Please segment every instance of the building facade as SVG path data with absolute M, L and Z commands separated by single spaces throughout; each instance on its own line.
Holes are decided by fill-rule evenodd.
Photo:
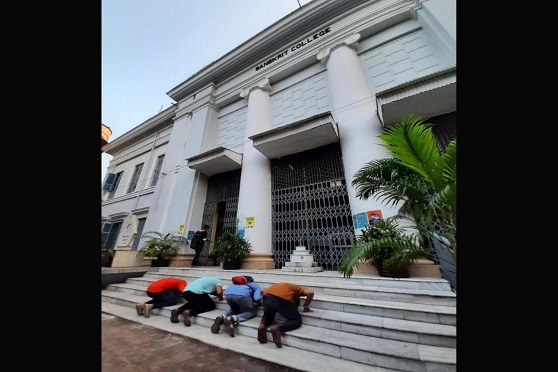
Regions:
M 177 232 L 188 237 L 205 223 L 211 226 L 209 233 L 212 242 L 225 232 L 238 232 L 252 243 L 253 252 L 243 267 L 261 269 L 282 268 L 296 246 L 306 246 L 325 270 L 336 270 L 344 253 L 375 213 L 384 218 L 395 214 L 397 210 L 373 200 L 360 200 L 351 184 L 353 175 L 368 162 L 389 156 L 378 138 L 383 128 L 410 114 L 419 115 L 434 125 L 434 132 L 442 147 L 456 132 L 456 0 L 314 0 L 286 16 L 167 92 L 176 103 L 103 147 L 103 151 L 113 156 L 102 186 L 102 243 L 117 250 L 113 266 L 141 265 L 135 253 L 141 243 L 141 234 L 148 231 Z M 174 264 L 186 263 L 195 251 L 184 247 Z M 205 257 L 212 247 L 208 244 Z

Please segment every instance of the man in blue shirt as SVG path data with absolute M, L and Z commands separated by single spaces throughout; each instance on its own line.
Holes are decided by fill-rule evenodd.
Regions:
M 257 308 L 261 303 L 261 293 L 262 289 L 258 283 L 254 282 L 252 276 L 236 276 L 231 279 L 233 284 L 224 291 L 225 297 L 229 307 L 225 314 L 216 317 L 214 323 L 211 328 L 212 333 L 218 333 L 222 324 L 224 324 L 226 329 L 231 337 L 234 337 L 235 327 L 239 323 L 255 317 L 257 312 Z
M 190 283 L 186 286 L 182 295 L 187 302 L 178 308 L 171 310 L 171 322 L 178 323 L 178 316 L 183 313 L 185 326 L 191 326 L 191 317 L 201 313 L 213 310 L 216 308 L 215 301 L 209 296 L 212 295 L 217 296 L 219 300 L 223 300 L 223 285 L 220 279 L 216 277 L 200 277 Z

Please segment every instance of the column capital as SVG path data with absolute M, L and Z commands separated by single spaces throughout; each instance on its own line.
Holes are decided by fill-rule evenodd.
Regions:
M 193 115 L 193 111 L 189 111 L 178 109 L 176 112 L 174 119 L 175 121 L 187 116 L 189 118 L 187 119 L 191 119 Z
M 343 46 L 347 46 L 356 50 L 358 47 L 358 41 L 360 38 L 360 34 L 356 33 L 335 42 L 324 49 L 321 50 L 317 55 L 317 59 L 319 60 L 324 64 L 326 64 L 332 52 L 337 48 Z
M 250 86 L 242 89 L 240 93 L 241 98 L 246 98 L 253 90 L 260 89 L 265 91 L 269 91 L 271 90 L 271 86 L 268 78 L 263 78 L 263 79 L 253 85 Z

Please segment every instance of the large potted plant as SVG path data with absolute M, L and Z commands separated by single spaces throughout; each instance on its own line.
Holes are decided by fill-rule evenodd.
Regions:
M 184 236 L 173 233 L 167 233 L 165 234 L 155 231 L 144 233 L 142 236 L 149 238 L 145 242 L 142 248 L 138 250 L 138 254 L 142 254 L 146 258 L 153 258 L 151 264 L 152 267 L 164 267 L 169 266 L 170 258 L 177 255 L 180 244 L 188 244 L 187 240 Z
M 216 260 L 223 264 L 223 269 L 233 270 L 234 269 L 241 269 L 242 260 L 252 253 L 251 243 L 236 233 L 225 233 L 215 241 L 213 248 L 213 255 Z
M 423 249 L 423 245 L 418 239 L 418 235 L 407 235 L 404 229 L 400 227 L 395 219 L 389 218 L 379 220 L 376 225 L 370 225 L 362 230 L 362 235 L 357 238 L 356 242 L 345 254 L 340 265 L 340 271 L 352 275 L 354 267 L 363 262 L 368 261 L 375 266 L 380 276 L 389 277 L 404 278 L 409 276 L 409 267 L 416 259 L 429 257 L 428 252 Z
M 101 245 L 101 267 L 111 267 L 114 256 L 114 249 L 109 248 L 105 246 Z

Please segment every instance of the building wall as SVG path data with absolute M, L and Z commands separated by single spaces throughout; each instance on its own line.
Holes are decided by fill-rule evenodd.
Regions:
M 188 86 L 200 77 L 195 75 L 183 83 L 187 92 L 174 106 L 139 125 L 136 129 L 113 141 L 104 150 L 113 156 L 107 173 L 125 172 L 114 199 L 107 200 L 107 192 L 102 192 L 102 217 L 108 220 L 123 220 L 123 226 L 116 249 L 129 250 L 134 236 L 138 217 L 147 216 L 144 231 L 182 231 L 184 235 L 199 228 L 202 224 L 203 208 L 207 192 L 208 176 L 188 167 L 188 158 L 220 146 L 244 155 L 243 166 L 248 163 L 245 150 L 248 137 L 257 133 L 248 133 L 249 98 L 241 95 L 242 91 L 264 78 L 269 79 L 270 128 L 280 128 L 328 111 L 339 124 L 340 142 L 344 152 L 346 179 L 350 180 L 355 171 L 374 158 L 385 157 L 386 153 L 375 137 L 382 129 L 376 113 L 375 93 L 423 77 L 456 64 L 455 1 L 447 0 L 387 0 L 362 2 L 354 0 L 355 6 L 342 16 L 326 19 L 311 31 L 288 38 L 274 51 L 215 83 L 189 90 Z M 355 34 L 359 34 L 356 50 L 359 72 L 339 70 L 333 77 L 333 61 L 317 57 L 332 45 L 329 58 L 333 58 L 339 43 Z M 379 208 L 384 209 L 384 218 L 393 215 L 396 209 L 378 205 L 375 201 L 359 201 L 351 190 L 353 214 Z M 366 88 L 358 101 L 341 103 L 345 94 L 354 93 L 356 79 L 362 75 Z M 136 193 L 125 194 L 135 166 L 145 162 Z M 149 186 L 157 156 L 165 154 L 163 173 L 155 187 Z M 260 37 L 273 38 L 280 33 L 275 24 L 238 48 L 258 45 Z M 286 17 L 288 22 L 293 22 L 310 10 L 306 6 Z M 258 69 L 258 65 L 277 55 L 283 55 L 273 62 Z M 328 0 L 314 0 L 312 7 L 328 6 Z M 198 74 L 212 74 L 211 65 Z M 258 247 L 261 252 L 272 251 L 270 246 Z M 311 39 L 319 30 L 325 33 L 318 38 Z M 362 133 L 362 138 L 351 132 Z M 194 253 L 188 249 L 181 253 Z

